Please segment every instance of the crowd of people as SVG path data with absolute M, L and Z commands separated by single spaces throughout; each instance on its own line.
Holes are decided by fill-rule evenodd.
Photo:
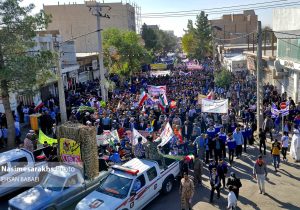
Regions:
M 192 161 L 183 159 L 181 187 L 180 187 L 183 209 L 190 208 L 191 200 L 193 196 L 194 182 L 190 182 L 189 171 L 193 169 L 195 177 L 195 183 L 201 185 L 202 181 L 203 165 L 209 167 L 211 190 L 210 201 L 213 203 L 214 191 L 219 198 L 221 185 L 229 190 L 230 207 L 235 207 L 239 194 L 239 188 L 243 185 L 233 172 L 225 184 L 228 171 L 228 167 L 234 165 L 235 159 L 241 158 L 243 154 L 248 152 L 249 145 L 253 145 L 256 140 L 254 134 L 257 128 L 256 119 L 256 88 L 255 84 L 256 78 L 245 71 L 237 74 L 232 74 L 232 83 L 227 87 L 218 87 L 214 81 L 214 72 L 211 61 L 208 59 L 203 62 L 204 69 L 183 76 L 178 73 L 182 70 L 173 70 L 170 75 L 151 77 L 145 73 L 133 76 L 130 83 L 121 81 L 117 76 L 111 77 L 116 85 L 115 91 L 109 93 L 109 100 L 105 103 L 99 94 L 99 84 L 97 80 L 88 82 L 84 84 L 78 84 L 75 90 L 66 92 L 67 113 L 69 121 L 81 123 L 88 126 L 95 126 L 98 136 L 106 130 L 117 130 L 120 141 L 112 145 L 102 145 L 99 149 L 100 154 L 107 154 L 112 162 L 120 163 L 133 157 L 156 159 L 164 165 L 164 155 L 180 156 L 193 155 Z M 286 153 L 289 146 L 289 136 L 299 124 L 300 103 L 296 104 L 286 93 L 280 94 L 276 87 L 268 84 L 264 87 L 264 124 L 259 130 L 258 141 L 261 154 L 266 156 L 266 140 L 268 134 L 273 144 L 270 152 L 273 156 L 275 169 L 279 168 L 281 150 L 285 161 Z M 38 110 L 42 115 L 40 119 L 41 130 L 46 134 L 56 138 L 56 126 L 59 122 L 59 109 L 57 100 L 52 97 L 44 103 L 44 107 Z M 147 90 L 148 85 L 162 85 L 167 87 L 166 95 L 169 102 L 174 101 L 176 106 L 167 106 L 163 109 L 157 105 L 146 101 L 142 107 L 138 105 L 139 98 L 142 92 Z M 201 112 L 201 104 L 198 99 L 199 94 L 205 95 L 212 94 L 214 99 L 229 99 L 229 112 L 225 114 Z M 273 102 L 278 108 L 282 101 L 288 102 L 290 106 L 289 114 L 285 117 L 284 134 L 280 140 L 276 136 L 280 129 L 280 118 L 272 118 L 271 108 Z M 262 155 L 256 161 L 253 171 L 253 176 L 258 180 L 260 192 L 264 194 L 264 176 L 267 172 Z M 165 127 L 169 122 L 175 134 L 167 144 L 157 149 L 158 144 L 156 140 Z M 18 118 L 21 123 L 28 123 L 30 114 L 35 113 L 34 105 L 26 106 L 21 102 L 17 109 Z M 134 129 L 147 132 L 147 143 L 144 143 L 142 138 L 138 138 L 138 143 L 133 146 L 130 134 Z M 0 137 L 2 145 L 6 145 L 7 133 L 6 116 L 2 114 L 0 123 L 1 127 Z M 33 139 L 32 135 L 27 135 L 25 142 L 18 141 L 28 148 L 28 139 Z

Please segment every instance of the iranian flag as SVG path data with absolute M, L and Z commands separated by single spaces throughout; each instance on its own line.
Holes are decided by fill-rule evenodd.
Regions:
M 40 100 L 37 104 L 35 108 L 34 109 L 35 112 L 39 112 L 37 111 L 44 106 L 44 103 Z
M 142 106 L 144 102 L 148 99 L 148 94 L 144 92 L 143 92 L 140 97 L 139 100 L 138 105 L 141 106 Z
M 166 95 L 167 94 L 161 94 L 159 97 L 160 102 L 164 107 L 168 105 L 168 101 Z

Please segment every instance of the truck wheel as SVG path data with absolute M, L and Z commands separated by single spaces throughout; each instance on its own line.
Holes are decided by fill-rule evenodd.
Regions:
M 166 179 L 163 184 L 162 188 L 162 192 L 165 194 L 166 194 L 172 191 L 173 187 L 174 178 L 172 177 L 170 177 Z

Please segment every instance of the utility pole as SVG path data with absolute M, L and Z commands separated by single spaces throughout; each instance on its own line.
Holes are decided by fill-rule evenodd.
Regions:
M 262 91 L 263 93 L 262 86 L 262 45 L 262 36 L 261 21 L 258 21 L 258 25 L 257 32 L 258 30 L 257 37 L 257 129 L 261 128 L 262 126 L 263 121 L 262 108 L 262 100 L 263 96 Z
M 108 8 L 108 12 L 111 8 L 111 7 L 106 5 L 102 5 L 102 7 L 99 2 L 95 2 L 91 5 L 87 5 L 94 16 L 96 16 L 97 20 L 98 39 L 98 46 L 99 60 L 99 64 L 100 82 L 102 100 L 107 102 L 108 97 L 107 90 L 105 86 L 105 76 L 104 72 L 103 55 L 102 43 L 101 26 L 100 18 L 102 17 L 107 18 L 111 18 L 106 14 L 102 14 L 102 8 Z
M 57 68 L 58 87 L 59 99 L 60 114 L 61 118 L 61 122 L 64 123 L 67 121 L 66 103 L 65 100 L 64 86 L 62 78 L 61 65 L 61 56 L 62 52 L 61 48 L 62 44 L 61 40 L 57 40 L 58 51 Z

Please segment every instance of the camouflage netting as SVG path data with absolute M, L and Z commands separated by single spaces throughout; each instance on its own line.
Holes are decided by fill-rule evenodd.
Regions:
M 91 179 L 99 175 L 98 155 L 96 139 L 96 131 L 95 127 L 89 127 L 81 124 L 68 122 L 58 127 L 57 134 L 58 140 L 58 142 L 60 138 L 65 138 L 73 140 L 80 144 L 81 154 L 81 158 L 83 162 L 84 166 L 85 176 L 89 179 Z

